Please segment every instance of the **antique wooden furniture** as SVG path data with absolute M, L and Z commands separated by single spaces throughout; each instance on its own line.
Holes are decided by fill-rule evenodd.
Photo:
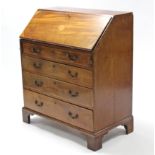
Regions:
M 23 32 L 20 37 L 21 53 L 23 80 L 24 96 L 23 119 L 24 122 L 30 123 L 30 114 L 37 114 L 49 118 L 61 126 L 86 136 L 88 149 L 97 150 L 102 147 L 102 137 L 111 129 L 119 125 L 124 125 L 127 134 L 133 132 L 132 99 L 132 68 L 133 34 L 133 15 L 129 12 L 119 12 L 96 10 L 75 9 L 63 8 L 53 8 L 49 9 L 39 9 L 35 14 Z

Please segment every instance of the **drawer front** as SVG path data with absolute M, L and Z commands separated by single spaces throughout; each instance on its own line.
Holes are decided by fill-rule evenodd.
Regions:
M 49 78 L 41 76 L 27 72 L 23 72 L 23 74 L 24 88 L 38 92 L 46 95 L 60 99 L 77 105 L 82 106 L 87 108 L 92 109 L 93 105 L 93 98 L 92 89 L 87 89 L 89 88 L 82 87 L 64 82 Z
M 72 50 L 72 51 L 68 49 L 64 50 L 65 49 L 50 47 L 41 45 L 27 42 L 23 42 L 23 53 L 24 53 L 31 55 L 39 57 L 37 58 L 42 58 L 48 60 L 64 63 L 72 65 L 76 65 L 82 67 L 91 68 L 92 64 L 91 58 L 91 54 L 87 53 L 88 52 L 83 52 L 76 50 Z
M 24 101 L 25 107 L 26 107 L 33 110 L 48 116 L 51 117 L 55 118 L 64 122 L 68 123 L 86 130 L 93 131 L 93 114 L 91 110 L 89 110 L 73 105 L 66 102 L 63 102 L 59 100 L 49 97 L 33 92 L 32 91 L 24 90 Z
M 22 58 L 22 65 L 24 70 L 39 74 L 49 77 L 55 78 L 60 80 L 72 83 L 83 86 L 90 88 L 92 88 L 92 71 L 91 71 L 84 69 L 70 66 L 57 63 L 44 60 L 23 55 Z

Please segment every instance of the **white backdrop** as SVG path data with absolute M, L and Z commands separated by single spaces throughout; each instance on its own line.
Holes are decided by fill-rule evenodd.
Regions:
M 0 33 L 1 37 L 0 60 L 0 122 L 0 154 L 8 155 L 11 154 L 20 154 L 24 155 L 29 154 L 36 154 L 40 155 L 44 154 L 48 155 L 55 154 L 67 154 L 82 155 L 91 153 L 91 151 L 86 149 L 86 141 L 78 136 L 62 131 L 51 125 L 49 121 L 42 118 L 35 117 L 32 122 L 32 126 L 22 123 L 21 110 L 23 103 L 20 60 L 19 41 L 19 36 L 31 18 L 35 11 L 39 8 L 46 8 L 54 6 L 58 6 L 75 7 L 100 9 L 126 11 L 132 11 L 134 14 L 134 50 L 133 97 L 133 114 L 135 118 L 135 132 L 127 136 L 124 135 L 124 130 L 121 128 L 117 128 L 104 137 L 103 149 L 100 150 L 94 154 L 113 155 L 111 154 L 120 155 L 153 155 L 153 116 L 155 102 L 154 98 L 155 94 L 155 78 L 154 73 L 155 69 L 155 55 L 153 49 L 153 0 L 124 0 L 126 1 L 118 0 L 62 0 L 45 0 L 47 1 L 39 0 L 14 0 L 12 1 L 6 0 L 4 1 L 0 1 L 1 11 L 1 16 L 0 21 L 1 29 Z

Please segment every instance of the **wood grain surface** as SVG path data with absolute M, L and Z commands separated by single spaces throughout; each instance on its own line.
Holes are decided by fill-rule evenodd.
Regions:
M 22 58 L 22 66 L 24 70 L 34 73 L 43 75 L 49 77 L 55 78 L 59 80 L 65 81 L 67 82 L 76 84 L 82 86 L 90 88 L 92 88 L 93 83 L 92 82 L 93 77 L 92 76 L 92 71 L 91 71 L 84 69 L 71 66 L 58 63 L 48 61 L 23 55 Z
M 48 116 L 53 117 L 60 120 L 71 124 L 87 130 L 89 131 L 93 131 L 93 114 L 91 110 L 85 109 L 74 105 L 68 104 L 70 103 L 65 102 L 49 97 L 33 92 L 32 91 L 24 90 L 24 99 L 25 107 L 29 108 L 35 111 L 39 112 Z
M 27 72 L 23 72 L 23 76 L 24 88 L 26 88 L 43 94 L 60 99 L 77 105 L 92 109 L 93 107 L 93 93 L 92 89 L 90 89 L 82 87 L 64 82 L 54 79 L 49 78 L 42 76 L 41 76 Z
M 117 122 L 124 118 L 132 115 L 132 67 L 133 63 L 132 61 L 133 47 L 132 42 L 133 44 L 133 17 L 132 12 L 128 14 L 120 15 L 115 16 L 108 27 L 107 31 L 103 35 L 99 41 L 94 51 L 95 52 L 94 59 L 94 76 L 93 74 L 94 80 L 94 100 L 95 98 L 94 105 L 94 126 L 95 130 L 99 130 Z
M 51 61 L 67 64 L 79 67 L 88 69 L 92 69 L 92 65 L 91 54 L 90 52 L 85 52 L 87 51 L 73 49 L 58 47 L 53 46 L 49 45 L 49 46 L 39 43 L 31 41 L 22 41 L 22 45 L 21 45 L 23 49 L 23 53 L 31 56 L 35 56 L 35 57 Z
M 33 17 L 24 31 L 21 35 L 20 37 L 30 39 L 43 41 L 57 44 L 61 44 L 65 46 L 72 46 L 76 47 L 90 50 L 92 49 L 102 33 L 110 19 L 111 19 L 111 15 L 97 14 L 99 15 L 93 14 L 86 14 L 67 12 L 52 11 L 38 10 Z

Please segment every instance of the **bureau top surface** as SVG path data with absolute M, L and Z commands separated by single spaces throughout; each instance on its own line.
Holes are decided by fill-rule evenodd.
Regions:
M 38 41 L 42 41 L 47 43 L 66 46 L 68 47 L 72 47 L 84 49 L 91 51 L 97 42 L 100 37 L 102 33 L 105 29 L 108 23 L 113 16 L 115 14 L 119 14 L 119 12 L 106 11 L 98 10 L 75 9 L 71 8 L 51 8 L 49 9 L 40 9 L 36 11 L 36 12 L 27 26 L 21 35 L 20 38 L 29 39 Z

